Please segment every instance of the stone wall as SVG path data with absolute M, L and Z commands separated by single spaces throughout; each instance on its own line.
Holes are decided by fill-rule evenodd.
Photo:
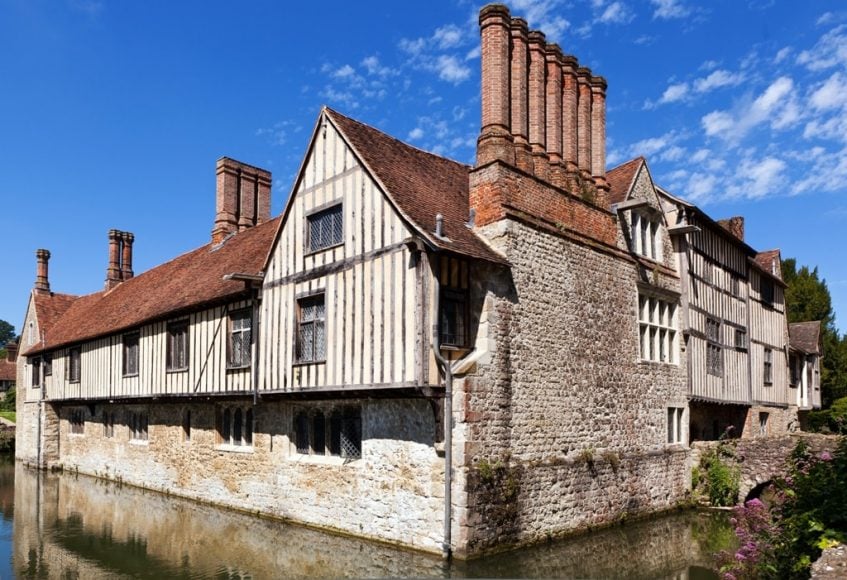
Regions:
M 689 481 L 686 468 L 687 450 L 667 444 L 667 407 L 687 407 L 685 361 L 675 364 L 640 362 L 638 340 L 638 285 L 655 281 L 657 291 L 676 291 L 679 280 L 659 273 L 646 282 L 635 264 L 615 254 L 515 220 L 503 220 L 484 229 L 483 234 L 513 262 L 509 273 L 491 274 L 475 282 L 472 293 L 483 296 L 480 335 L 496 345 L 490 357 L 457 385 L 457 463 L 466 493 L 457 499 L 460 513 L 458 546 L 466 545 L 469 552 L 482 551 L 498 543 L 522 543 L 591 526 L 607 524 L 629 514 L 639 514 L 671 507 L 685 497 Z
M 219 444 L 216 426 L 216 403 L 125 405 L 108 405 L 108 411 L 116 416 L 113 438 L 105 435 L 103 421 L 104 405 L 94 405 L 94 414 L 85 423 L 84 434 L 71 433 L 69 419 L 75 409 L 88 413 L 89 406 L 60 408 L 60 457 L 57 463 L 65 469 L 124 482 L 167 493 L 377 539 L 399 543 L 434 552 L 441 548 L 443 512 L 443 461 L 434 448 L 435 416 L 427 400 L 344 400 L 345 405 L 360 404 L 362 411 L 362 459 L 346 462 L 338 457 L 298 455 L 292 443 L 292 417 L 299 403 L 261 400 L 254 409 L 256 426 L 252 447 L 232 448 Z M 149 412 L 148 441 L 131 441 L 126 418 L 129 412 Z M 184 410 L 191 411 L 191 440 L 184 439 L 182 422 Z M 251 399 L 240 401 L 242 407 L 249 407 Z
M 813 454 L 818 454 L 825 450 L 833 452 L 839 440 L 836 436 L 800 432 L 786 435 L 736 439 L 729 442 L 734 448 L 735 458 L 734 462 L 740 469 L 739 501 L 744 501 L 753 489 L 761 484 L 772 481 L 775 477 L 786 476 L 786 461 L 800 440 L 805 441 Z M 697 463 L 703 451 L 718 444 L 718 442 L 698 442 L 693 445 L 692 460 Z

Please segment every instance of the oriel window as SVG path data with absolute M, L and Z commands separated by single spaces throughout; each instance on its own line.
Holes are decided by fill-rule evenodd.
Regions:
M 463 348 L 469 345 L 469 264 L 465 261 L 453 257 L 441 256 L 439 274 L 440 292 L 439 337 L 441 346 Z

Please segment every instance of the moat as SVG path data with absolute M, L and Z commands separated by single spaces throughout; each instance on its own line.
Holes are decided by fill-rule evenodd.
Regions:
M 734 536 L 724 513 L 686 512 L 626 524 L 566 540 L 447 566 L 440 558 L 260 518 L 89 477 L 65 473 L 36 472 L 6 459 L 0 465 L 0 578 L 199 578 L 252 579 L 299 577 L 531 577 L 584 578 L 716 578 L 712 554 L 726 546 Z

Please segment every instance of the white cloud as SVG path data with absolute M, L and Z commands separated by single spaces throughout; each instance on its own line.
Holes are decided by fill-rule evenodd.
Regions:
M 378 57 L 373 55 L 367 57 L 362 60 L 361 65 L 369 75 L 373 75 L 383 77 L 392 76 L 398 74 L 398 71 L 387 66 L 382 65 Z
M 811 94 L 809 100 L 811 105 L 819 110 L 830 110 L 847 106 L 847 77 L 840 72 L 836 72 L 814 90 Z
M 597 18 L 598 22 L 609 24 L 624 24 L 629 22 L 635 17 L 623 2 L 616 1 L 605 7 L 599 17 Z
M 528 21 L 529 27 L 544 31 L 548 39 L 552 41 L 562 40 L 563 32 L 570 28 L 570 22 L 561 16 L 561 9 L 564 5 L 563 0 L 512 0 L 511 5 L 513 14 L 520 15 Z
M 809 70 L 816 71 L 827 69 L 839 65 L 847 65 L 847 25 L 840 25 L 823 35 L 812 49 L 801 51 L 796 59 L 797 63 L 806 66 Z
M 333 72 L 332 75 L 333 77 L 341 79 L 347 79 L 351 78 L 355 76 L 355 69 L 348 64 L 346 64 L 341 67 Z
M 774 64 L 778 64 L 784 61 L 791 53 L 793 49 L 790 47 L 784 47 L 778 51 L 776 55 L 773 60 Z
M 691 14 L 691 10 L 679 0 L 651 0 L 651 2 L 655 7 L 653 18 L 664 19 L 675 19 L 684 18 Z
M 707 60 L 701 64 L 699 68 L 706 71 L 713 70 L 717 68 L 721 64 L 715 60 Z
M 721 87 L 738 85 L 742 82 L 743 78 L 741 74 L 731 73 L 722 69 L 718 69 L 709 74 L 707 77 L 701 78 L 694 81 L 694 89 L 701 94 L 715 89 Z
M 677 83 L 669 86 L 664 92 L 659 102 L 662 103 L 669 103 L 678 101 L 683 99 L 688 95 L 689 87 L 687 83 Z
M 732 111 L 712 111 L 701 118 L 701 124 L 707 136 L 720 138 L 729 142 L 737 142 L 758 125 L 769 122 L 772 129 L 778 130 L 788 128 L 800 119 L 800 110 L 794 91 L 794 84 L 791 78 L 784 76 L 777 79 L 757 98 L 751 102 L 743 102 Z
M 468 79 L 471 73 L 471 69 L 454 56 L 440 55 L 437 58 L 433 66 L 428 68 L 437 72 L 440 79 L 456 84 Z
M 781 192 L 785 181 L 784 172 L 786 168 L 786 164 L 783 160 L 772 157 L 766 157 L 758 160 L 746 159 L 739 165 L 737 172 L 738 182 L 737 188 L 739 193 L 747 197 L 755 199 L 763 197 L 769 194 L 776 194 Z
M 437 43 L 439 49 L 443 50 L 453 48 L 464 43 L 463 32 L 460 28 L 452 24 L 448 24 L 437 29 L 431 38 Z
M 409 141 L 415 141 L 419 140 L 424 137 L 424 132 L 422 128 L 418 127 L 409 132 L 406 138 Z

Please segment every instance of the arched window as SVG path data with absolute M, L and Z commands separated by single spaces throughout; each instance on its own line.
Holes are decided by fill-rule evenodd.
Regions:
M 244 437 L 244 443 L 248 446 L 252 446 L 253 442 L 253 409 L 248 409 L 245 414 Z
M 231 439 L 231 412 L 228 408 L 223 411 L 221 431 L 220 435 L 223 443 L 228 444 Z
M 234 415 L 233 423 L 232 444 L 235 445 L 242 445 L 242 432 L 243 422 L 242 411 L 240 408 L 235 410 Z

